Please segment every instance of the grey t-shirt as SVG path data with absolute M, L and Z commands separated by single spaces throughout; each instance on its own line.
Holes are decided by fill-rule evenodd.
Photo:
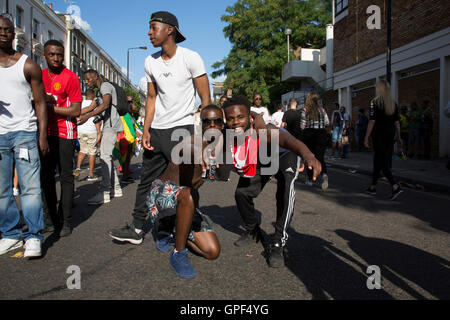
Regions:
M 108 94 L 112 96 L 111 100 L 112 104 L 105 112 L 104 126 L 104 130 L 112 130 L 116 132 L 123 131 L 123 126 L 121 118 L 117 111 L 115 105 L 117 105 L 117 96 L 116 91 L 114 87 L 111 83 L 107 82 L 103 82 L 100 89 L 100 94 L 99 101 L 102 105 L 103 101 L 102 97 Z

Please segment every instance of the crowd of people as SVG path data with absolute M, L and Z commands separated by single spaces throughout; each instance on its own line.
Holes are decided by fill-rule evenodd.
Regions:
M 346 156 L 353 132 L 350 118 L 345 108 L 337 104 L 330 118 L 317 94 L 309 93 L 301 109 L 297 100 L 291 99 L 286 113 L 281 106 L 273 116 L 264 105 L 262 95 L 258 93 L 253 96 L 253 104 L 244 96 L 222 97 L 218 106 L 212 104 L 208 76 L 202 59 L 198 53 L 178 45 L 186 39 L 181 32 L 177 18 L 169 12 L 162 11 L 151 14 L 149 34 L 153 47 L 162 49 L 145 60 L 148 97 L 145 106 L 145 120 L 141 127 L 137 123 L 136 106 L 131 96 L 127 96 L 128 112 L 123 113 L 121 92 L 117 86 L 103 79 L 96 70 L 86 70 L 83 79 L 88 88 L 82 97 L 78 77 L 64 66 L 64 45 L 52 39 L 44 45 L 48 68 L 43 70 L 25 55 L 13 50 L 14 24 L 7 16 L 0 16 L 0 77 L 6 80 L 0 90 L 0 189 L 0 255 L 24 246 L 26 259 L 40 257 L 43 234 L 57 231 L 62 238 L 72 234 L 71 226 L 75 176 L 79 176 L 84 158 L 89 158 L 88 181 L 101 180 L 98 193 L 86 201 L 88 205 L 103 205 L 123 196 L 122 185 L 130 182 L 130 160 L 136 146 L 132 141 L 141 140 L 144 151 L 142 169 L 134 206 L 131 211 L 132 223 L 109 230 L 108 234 L 114 240 L 140 246 L 145 239 L 144 226 L 149 217 L 152 223 L 157 249 L 164 252 L 171 251 L 169 262 L 178 276 L 188 279 L 195 277 L 196 273 L 188 258 L 188 248 L 209 260 L 218 259 L 221 249 L 219 239 L 199 206 L 200 188 L 206 178 L 227 180 L 232 169 L 240 176 L 234 199 L 246 230 L 234 244 L 241 248 L 261 240 L 262 234 L 255 208 L 254 201 L 273 177 L 277 181 L 275 231 L 267 253 L 267 264 L 274 269 L 284 266 L 284 249 L 289 239 L 288 229 L 294 213 L 296 193 L 295 182 L 304 171 L 309 185 L 316 183 L 325 191 L 329 185 L 325 153 L 331 140 L 333 157 L 336 153 Z M 403 192 L 390 173 L 389 159 L 396 134 L 400 145 L 405 132 L 400 130 L 402 118 L 385 82 L 377 84 L 377 96 L 372 102 L 369 119 L 361 108 L 355 134 L 359 151 L 368 148 L 371 135 L 375 152 L 374 182 L 367 191 L 374 195 L 381 170 L 393 185 L 393 200 Z M 21 191 L 20 201 L 24 220 L 28 228 L 23 232 L 20 214 L 13 194 L 14 164 L 17 171 L 17 178 Z M 261 150 L 270 150 L 275 143 L 280 151 L 271 155 L 270 161 L 279 165 L 271 172 L 263 162 Z M 115 164 L 114 152 L 118 145 L 123 176 L 121 182 Z M 99 151 L 101 164 L 101 179 L 95 175 L 95 159 Z M 58 207 L 55 176 L 57 168 L 61 187 Z M 81 146 L 75 168 L 73 163 L 77 139 Z M 413 109 L 409 122 L 415 121 L 423 115 Z M 201 106 L 196 114 L 196 94 L 201 98 Z M 180 147 L 179 159 L 174 159 L 174 149 Z M 410 133 L 409 141 L 415 141 L 418 132 Z M 221 158 L 231 159 L 230 163 L 214 162 Z M 196 136 L 203 136 L 200 144 L 196 142 Z M 130 141 L 130 128 L 135 128 Z M 179 140 L 172 140 L 175 135 L 181 135 Z M 228 135 L 231 131 L 233 138 L 229 142 Z M 122 147 L 121 140 L 130 142 Z

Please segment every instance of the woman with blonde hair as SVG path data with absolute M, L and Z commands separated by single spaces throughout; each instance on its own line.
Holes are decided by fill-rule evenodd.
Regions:
M 370 113 L 370 120 L 365 140 L 365 147 L 369 149 L 369 138 L 371 135 L 374 152 L 374 167 L 372 184 L 366 192 L 371 195 L 376 195 L 376 187 L 382 170 L 384 175 L 389 181 L 392 187 L 392 195 L 391 200 L 397 199 L 399 195 L 404 192 L 394 178 L 391 171 L 391 164 L 393 152 L 393 148 L 395 133 L 397 130 L 398 144 L 400 148 L 402 147 L 400 120 L 398 107 L 392 97 L 390 84 L 384 80 L 380 80 L 376 86 L 376 98 L 371 102 Z
M 302 132 L 302 140 L 308 147 L 315 156 L 322 164 L 322 173 L 321 186 L 322 190 L 327 190 L 329 181 L 328 182 L 327 167 L 324 158 L 327 146 L 328 138 L 326 129 L 330 124 L 329 118 L 324 108 L 319 105 L 319 98 L 317 94 L 309 93 L 306 98 L 305 108 L 301 109 L 300 125 Z M 312 184 L 312 172 L 308 171 L 308 177 L 307 184 L 311 186 Z

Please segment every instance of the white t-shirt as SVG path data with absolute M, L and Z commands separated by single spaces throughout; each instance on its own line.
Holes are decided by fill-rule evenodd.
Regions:
M 279 128 L 281 127 L 283 118 L 284 116 L 284 112 L 277 112 L 272 115 L 272 124 L 278 127 Z
M 196 90 L 193 79 L 206 74 L 206 70 L 202 59 L 199 54 L 191 50 L 178 46 L 175 56 L 168 61 L 163 60 L 161 56 L 161 51 L 148 57 L 145 62 L 145 69 L 147 82 L 155 83 L 157 88 L 157 95 L 154 118 L 151 127 L 155 129 L 167 129 L 179 126 L 190 125 L 194 125 L 194 115 L 197 110 L 195 106 L 196 94 Z
M 92 134 L 97 133 L 97 129 L 96 126 L 93 121 L 94 121 L 95 117 L 91 117 L 86 123 L 80 126 L 78 126 L 78 134 Z M 89 107 L 92 103 L 92 100 L 83 100 L 82 105 L 82 109 Z
M 252 111 L 259 114 L 263 113 L 263 117 L 266 124 L 269 124 L 270 122 L 270 114 L 267 108 L 266 107 L 262 107 L 256 108 L 258 107 L 252 107 L 251 110 Z

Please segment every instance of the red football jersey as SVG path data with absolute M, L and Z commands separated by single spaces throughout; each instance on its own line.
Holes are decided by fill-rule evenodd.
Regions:
M 240 176 L 248 178 L 252 178 L 256 176 L 258 164 L 258 155 L 259 151 L 260 139 L 251 136 L 246 138 L 245 143 L 239 146 L 235 143 L 232 148 L 232 152 L 234 164 L 237 172 Z
M 53 95 L 56 101 L 56 107 L 70 107 L 71 103 L 82 102 L 82 99 L 80 83 L 77 75 L 65 67 L 59 75 L 49 75 L 48 68 L 43 70 L 43 81 L 45 88 L 45 92 L 50 95 Z M 76 118 L 62 116 L 58 115 L 53 112 L 48 112 L 48 136 L 54 136 L 66 139 L 77 139 L 77 122 Z

